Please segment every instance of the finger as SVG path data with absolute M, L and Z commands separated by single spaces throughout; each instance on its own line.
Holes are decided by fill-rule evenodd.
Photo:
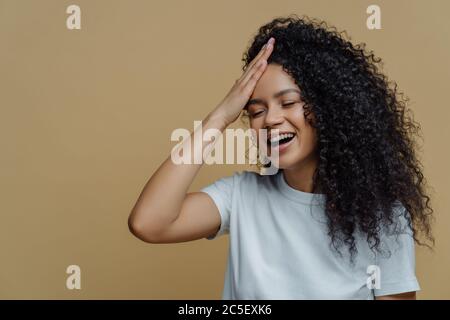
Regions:
M 252 70 L 262 57 L 269 57 L 273 49 L 273 43 L 275 39 L 274 38 L 270 38 L 268 42 L 263 46 L 258 54 L 250 63 L 247 67 L 247 68 L 239 80 L 242 80 L 247 77 L 247 76 Z
M 254 66 L 258 61 L 260 57 L 262 57 L 267 48 L 269 42 L 266 42 L 255 57 L 254 58 L 247 67 L 247 70 Z
M 272 52 L 273 52 L 273 43 L 269 43 L 265 50 L 260 57 L 250 69 L 249 67 L 248 73 L 242 78 L 241 83 L 243 84 L 247 82 L 253 74 L 255 72 L 256 72 L 257 67 L 254 67 L 262 61 L 268 62 L 267 61 L 267 60 Z
M 262 58 L 267 60 L 269 56 L 270 56 L 273 51 L 275 42 L 275 40 L 274 38 L 270 38 L 267 45 L 266 50 L 263 51 L 261 59 Z
M 267 44 L 265 44 L 262 48 L 258 54 L 250 63 L 247 67 L 245 71 L 243 72 L 241 76 L 237 81 L 237 82 L 241 83 L 252 71 L 255 65 L 259 60 L 260 56 L 261 58 L 266 48 Z
M 266 60 L 262 60 L 257 64 L 255 68 L 255 72 L 250 76 L 247 82 L 243 83 L 244 87 L 244 91 L 249 95 L 251 95 L 255 87 L 257 82 L 260 78 L 264 71 L 267 65 L 267 61 Z
M 260 59 L 265 57 L 266 59 L 271 55 L 269 54 L 273 51 L 273 47 L 275 40 L 273 37 L 271 37 L 264 46 L 263 48 L 253 60 L 250 64 L 249 67 L 249 68 L 254 66 L 255 64 L 259 62 Z

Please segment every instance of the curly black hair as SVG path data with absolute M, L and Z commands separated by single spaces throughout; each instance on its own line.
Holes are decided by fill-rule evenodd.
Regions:
M 430 197 L 425 194 L 426 185 L 422 165 L 416 155 L 417 142 L 415 136 L 421 138 L 420 125 L 414 121 L 412 111 L 405 106 L 409 99 L 397 89 L 397 84 L 388 80 L 381 72 L 382 61 L 372 51 L 367 52 L 365 43 L 353 45 L 346 31 L 339 32 L 324 21 L 293 14 L 286 17 L 278 17 L 261 27 L 242 58 L 244 71 L 270 37 L 274 37 L 276 44 L 267 62 L 281 65 L 286 72 L 291 75 L 301 90 L 301 97 L 305 104 L 304 109 L 305 118 L 316 130 L 318 141 L 317 149 L 319 161 L 313 180 L 315 186 L 319 186 L 322 193 L 326 195 L 325 211 L 328 222 L 328 231 L 333 247 L 339 252 L 340 245 L 345 244 L 353 257 L 357 252 L 355 232 L 359 230 L 365 235 L 371 250 L 379 249 L 381 226 L 390 226 L 397 221 L 393 208 L 398 201 L 404 206 L 403 215 L 412 231 L 415 242 L 432 249 L 428 242 L 434 243 L 430 225 L 433 219 Z M 420 242 L 420 234 L 425 236 L 426 242 Z M 312 112 L 315 119 L 310 118 Z

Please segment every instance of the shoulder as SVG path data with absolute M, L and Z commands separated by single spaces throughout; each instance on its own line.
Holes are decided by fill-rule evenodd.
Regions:
M 218 187 L 222 189 L 227 189 L 234 192 L 240 192 L 243 194 L 246 192 L 253 190 L 260 192 L 266 189 L 272 189 L 276 188 L 277 178 L 277 174 L 273 175 L 262 175 L 254 171 L 242 170 L 240 171 L 235 171 L 231 174 L 229 174 L 215 181 L 212 185 Z
M 245 170 L 241 171 L 237 171 L 234 173 L 235 183 L 236 184 L 242 187 L 268 187 L 272 186 L 276 183 L 276 179 L 277 175 L 262 175 L 254 171 L 250 171 Z
M 392 213 L 390 219 L 383 219 L 380 227 L 379 238 L 380 241 L 378 250 L 382 258 L 388 258 L 393 255 L 399 259 L 406 259 L 414 256 L 414 230 L 411 221 L 411 217 L 408 211 L 402 203 L 397 200 L 392 207 Z
M 276 175 L 263 175 L 259 174 L 259 172 L 243 170 L 244 171 L 235 171 L 231 178 L 233 179 L 232 186 L 232 192 L 233 196 L 237 199 L 244 199 L 248 202 L 252 199 L 261 199 L 261 197 L 272 197 L 277 190 L 276 179 Z
M 383 225 L 386 235 L 410 234 L 412 233 L 412 229 L 411 218 L 410 214 L 403 204 L 400 201 L 396 200 L 392 207 L 392 221 L 390 221 L 386 224 Z

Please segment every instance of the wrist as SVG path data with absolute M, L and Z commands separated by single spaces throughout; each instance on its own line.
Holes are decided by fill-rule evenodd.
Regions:
M 208 114 L 204 121 L 204 125 L 212 128 L 216 128 L 222 131 L 226 129 L 227 126 L 228 128 L 229 123 L 227 123 L 226 118 L 219 112 L 215 110 Z

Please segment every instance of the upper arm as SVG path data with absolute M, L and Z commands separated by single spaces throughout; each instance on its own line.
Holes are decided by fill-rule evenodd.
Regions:
M 220 227 L 221 221 L 220 215 L 217 207 L 209 195 L 203 192 L 193 192 L 187 194 L 182 204 L 180 212 L 178 216 L 171 224 L 155 235 L 151 242 L 154 243 L 173 243 L 190 241 L 204 238 L 216 233 Z
M 230 219 L 232 208 L 233 196 L 236 184 L 235 178 L 241 176 L 239 174 L 224 177 L 203 188 L 198 192 L 187 193 L 181 205 L 179 215 L 173 222 L 163 228 L 153 232 L 151 236 L 149 235 L 146 242 L 157 243 L 168 243 L 183 242 L 205 238 L 210 240 L 229 231 Z
M 182 205 L 181 211 L 177 219 L 158 236 L 158 242 L 182 242 L 206 238 L 210 240 L 229 231 L 230 220 L 232 208 L 233 196 L 235 190 L 238 183 L 235 179 L 241 178 L 241 174 L 235 174 L 218 179 L 211 184 L 203 188 L 198 192 L 188 193 Z

